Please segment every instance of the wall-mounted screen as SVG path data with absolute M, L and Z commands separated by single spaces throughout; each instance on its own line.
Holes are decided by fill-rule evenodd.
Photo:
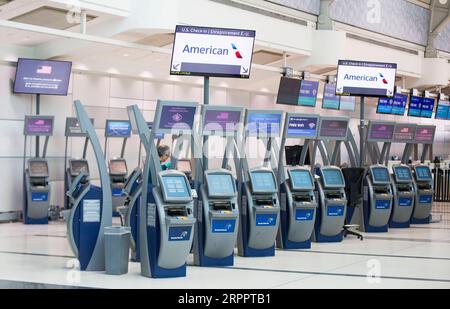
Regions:
M 317 98 L 319 87 L 319 82 L 312 81 L 306 80 L 302 80 L 301 85 L 300 92 L 300 96 L 298 101 L 298 105 L 301 106 L 305 106 L 314 107 L 316 106 Z
M 235 78 L 244 78 L 248 79 L 250 76 L 254 45 L 256 35 L 256 31 L 248 30 L 215 28 L 188 26 L 180 26 L 176 26 L 170 73 L 174 75 L 226 77 Z
M 397 69 L 397 64 L 388 63 L 368 62 L 345 60 L 341 60 L 338 64 L 338 71 L 336 93 L 337 95 L 350 96 L 390 97 L 394 96 L 395 85 Z
M 410 143 L 414 142 L 417 126 L 413 124 L 396 124 L 395 130 L 394 133 L 394 142 L 401 143 Z
M 177 105 L 163 104 L 161 110 L 159 121 L 159 125 L 157 130 L 161 130 L 166 132 L 177 131 L 190 131 L 193 129 L 194 125 L 195 116 L 197 108 L 196 106 L 189 106 Z
M 295 78 L 281 77 L 280 84 L 278 92 L 277 100 L 277 104 L 284 105 L 288 105 L 295 106 L 299 105 L 299 101 L 301 86 L 301 80 Z
M 322 108 L 325 109 L 339 110 L 340 104 L 340 97 L 336 95 L 336 84 L 327 83 L 326 85 L 325 83 L 324 93 L 323 97 Z
M 435 105 L 436 100 L 433 98 L 424 98 L 423 101 L 421 110 L 421 114 L 420 116 L 424 118 L 432 118 L 433 113 Z
M 241 124 L 243 110 L 233 110 L 224 108 L 222 109 L 218 109 L 215 107 L 210 108 L 206 107 L 203 113 L 203 123 L 202 127 L 204 135 L 210 135 L 214 132 L 216 134 L 220 132 L 223 134 L 232 133 L 234 134 L 237 133 Z
M 415 138 L 415 142 L 419 144 L 431 144 L 434 142 L 436 131 L 437 130 L 436 126 L 417 126 Z
M 421 117 L 423 100 L 424 100 L 423 97 L 413 96 L 411 96 L 410 99 L 409 109 L 408 112 L 408 116 L 415 117 Z
M 339 111 L 340 110 L 343 111 L 349 111 L 354 112 L 356 109 L 356 97 L 350 96 L 342 96 L 341 98 Z
M 24 123 L 24 135 L 29 136 L 52 136 L 54 127 L 54 116 L 26 116 Z
M 323 117 L 322 116 L 321 120 L 319 132 L 318 137 L 319 139 L 328 140 L 346 140 L 348 131 L 349 122 L 349 118 L 337 118 L 329 117 L 331 118 Z
M 248 111 L 247 116 L 246 127 L 247 135 L 257 137 L 259 136 L 274 137 L 280 137 L 281 133 L 282 118 L 283 112 L 258 111 Z
M 450 120 L 450 101 L 448 100 L 440 100 L 438 104 L 436 115 L 436 119 L 445 120 Z
M 316 139 L 318 131 L 319 123 L 319 116 L 312 116 L 292 115 L 288 115 L 287 120 L 287 130 L 286 135 L 285 133 L 286 138 L 297 138 L 312 139 Z
M 16 75 L 14 85 L 14 93 L 51 95 L 60 95 L 65 96 L 68 94 L 68 90 L 72 67 L 72 63 L 64 61 L 57 61 L 20 58 L 18 61 Z
M 370 122 L 369 126 L 368 139 L 369 142 L 392 142 L 394 135 L 395 127 L 395 123 L 379 122 Z
M 389 98 L 385 97 L 379 98 L 378 106 L 377 109 L 377 113 L 382 114 L 388 114 L 395 115 L 404 116 L 406 110 L 406 106 L 408 101 L 408 95 L 397 93 L 393 98 Z
M 112 138 L 127 138 L 131 137 L 132 129 L 131 123 L 130 121 L 122 120 L 107 120 L 105 128 L 105 137 Z

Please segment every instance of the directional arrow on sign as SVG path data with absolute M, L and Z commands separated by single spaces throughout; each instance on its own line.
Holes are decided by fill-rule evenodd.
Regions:
M 181 64 L 175 64 L 177 65 L 173 65 L 173 69 L 176 70 L 178 70 L 180 65 Z
M 249 70 L 243 67 L 243 70 L 244 74 L 248 73 Z

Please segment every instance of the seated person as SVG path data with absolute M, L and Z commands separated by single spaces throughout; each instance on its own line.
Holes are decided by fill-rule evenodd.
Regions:
M 171 168 L 171 164 L 170 159 L 171 154 L 170 147 L 166 145 L 160 145 L 158 148 L 158 154 L 161 165 L 161 167 L 163 171 L 168 170 Z

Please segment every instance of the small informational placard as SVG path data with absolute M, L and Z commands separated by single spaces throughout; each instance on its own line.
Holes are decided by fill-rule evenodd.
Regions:
M 386 114 L 404 116 L 406 110 L 406 106 L 408 101 L 408 95 L 398 93 L 392 98 L 383 97 L 379 99 L 377 110 L 377 113 L 382 114 Z
M 424 100 L 422 97 L 415 96 L 411 96 L 410 101 L 409 107 L 408 116 L 413 117 L 421 117 L 422 109 L 422 107 Z
M 26 116 L 24 123 L 24 135 L 29 136 L 53 136 L 54 120 L 54 116 Z
M 437 130 L 436 126 L 417 126 L 415 138 L 415 142 L 419 144 L 431 144 L 434 142 L 436 131 Z
M 424 98 L 423 101 L 421 110 L 421 114 L 420 116 L 424 118 L 432 118 L 433 113 L 436 101 L 434 98 Z
M 127 138 L 131 137 L 132 129 L 131 123 L 130 121 L 122 120 L 107 120 L 106 125 L 105 132 L 105 136 L 109 138 Z
M 237 133 L 242 124 L 242 110 L 229 110 L 225 108 L 221 110 L 214 107 L 205 107 L 205 109 L 203 112 L 203 134 L 206 135 L 218 134 L 227 135 Z
M 190 240 L 192 229 L 192 227 L 185 227 L 181 226 L 179 227 L 170 227 L 169 230 L 168 240 L 172 242 L 175 241 L 186 241 Z
M 180 131 L 191 131 L 194 125 L 195 116 L 197 108 L 196 106 L 185 106 L 182 104 L 179 105 L 174 103 L 173 105 L 169 104 L 164 104 L 161 109 L 158 128 L 156 128 L 159 133 L 167 132 L 170 133 L 174 133 Z
M 396 124 L 395 130 L 394 133 L 394 142 L 401 143 L 410 143 L 414 142 L 417 126 L 413 124 Z
M 397 64 L 390 63 L 368 62 L 363 61 L 341 60 L 338 64 L 338 71 L 336 93 L 337 95 L 352 96 L 390 97 L 394 96 L 395 85 L 397 69 Z
M 256 32 L 252 30 L 248 30 L 184 26 L 176 26 L 171 66 L 171 75 L 202 76 L 227 77 L 236 78 L 244 78 L 248 79 L 250 76 L 253 52 Z
M 371 142 L 392 142 L 394 135 L 395 127 L 395 123 L 375 122 L 370 122 L 369 126 L 368 141 Z
M 67 118 L 66 121 L 66 131 L 65 136 L 68 137 L 84 137 L 87 135 L 83 133 L 82 132 L 82 131 L 79 123 L 77 118 Z M 92 124 L 94 124 L 94 119 L 91 119 Z
M 342 141 L 347 139 L 348 128 L 349 124 L 349 118 L 340 118 L 334 117 L 336 118 L 330 117 L 331 118 L 322 117 L 320 127 L 318 138 L 324 140 L 340 140 Z
M 319 123 L 319 117 L 317 116 L 288 115 L 288 120 L 286 138 L 295 138 L 316 139 L 317 135 Z
M 83 222 L 86 223 L 97 223 L 101 221 L 101 201 L 99 200 L 84 200 L 83 203 Z
M 440 100 L 438 105 L 436 115 L 436 119 L 445 120 L 450 120 L 450 101 L 446 100 Z
M 234 220 L 213 220 L 211 225 L 212 231 L 212 233 L 222 234 L 227 233 L 234 233 L 236 225 L 236 220 L 232 219 Z
M 328 83 L 329 84 L 325 84 L 323 100 L 322 108 L 324 109 L 328 109 L 339 110 L 340 104 L 340 97 L 336 95 L 336 84 L 332 84 Z
M 281 134 L 282 112 L 260 111 L 248 111 L 246 125 L 246 131 L 249 136 L 275 137 L 279 137 Z

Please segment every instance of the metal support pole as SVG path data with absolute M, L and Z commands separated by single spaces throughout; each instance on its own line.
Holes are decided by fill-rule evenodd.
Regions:
M 209 76 L 205 76 L 204 79 L 204 104 L 205 106 L 209 105 L 210 101 L 210 78 Z M 205 155 L 205 149 L 203 149 L 203 166 L 204 170 L 210 169 L 209 168 L 208 155 L 210 154 L 206 153 Z M 208 145 L 208 136 L 205 136 L 203 139 L 204 145 Z
M 38 158 L 39 158 L 40 154 L 40 138 L 38 135 L 36 138 L 36 142 L 35 157 Z M 37 94 L 36 97 L 36 115 L 40 115 L 40 94 Z
M 360 125 L 361 129 L 360 144 L 360 167 L 364 169 L 365 163 L 365 142 L 364 144 L 365 136 L 365 97 L 361 97 L 360 110 Z

